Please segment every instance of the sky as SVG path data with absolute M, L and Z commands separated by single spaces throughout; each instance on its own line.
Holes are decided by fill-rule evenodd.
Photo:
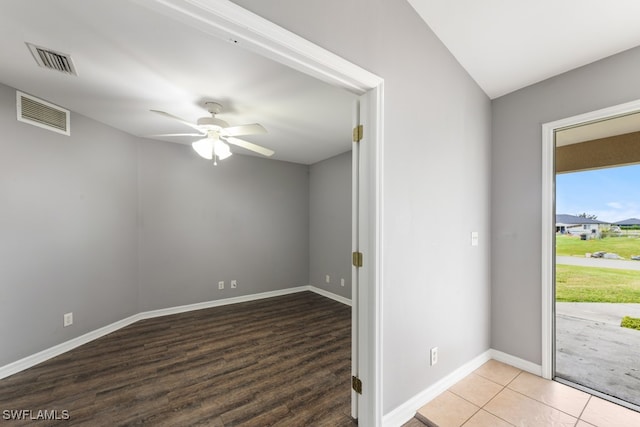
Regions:
M 576 215 L 583 213 L 597 215 L 598 220 L 612 223 L 631 218 L 640 218 L 640 165 L 632 165 L 619 167 L 580 172 L 556 174 L 556 213 Z

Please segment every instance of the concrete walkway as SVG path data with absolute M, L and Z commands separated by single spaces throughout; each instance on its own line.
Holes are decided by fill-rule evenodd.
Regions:
M 620 320 L 625 316 L 640 317 L 640 304 L 580 303 L 567 303 L 557 302 L 556 307 L 556 372 L 557 376 L 605 393 L 640 406 L 640 331 L 620 327 Z

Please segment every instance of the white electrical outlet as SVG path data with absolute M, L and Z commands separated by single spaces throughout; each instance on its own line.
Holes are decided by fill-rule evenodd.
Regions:
M 478 246 L 479 242 L 479 233 L 476 231 L 475 231 L 471 233 L 471 246 Z
M 341 282 L 340 282 L 342 287 L 346 286 L 345 285 L 345 279 L 343 278 L 341 278 Z
M 237 280 L 231 280 L 231 282 L 230 287 L 234 289 L 237 288 Z
M 438 347 L 435 347 L 430 350 L 430 365 L 432 366 L 438 363 Z
M 219 281 L 218 284 L 218 288 L 219 290 L 223 290 L 224 288 L 224 281 Z
M 330 283 L 330 275 L 327 274 L 325 277 L 325 281 L 326 283 Z
M 63 327 L 67 327 L 72 325 L 73 323 L 73 313 L 71 312 L 63 315 Z

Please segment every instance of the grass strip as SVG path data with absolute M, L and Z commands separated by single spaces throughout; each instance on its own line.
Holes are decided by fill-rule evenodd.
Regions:
M 618 303 L 640 303 L 640 271 L 563 265 L 557 264 L 556 269 L 556 300 L 562 302 L 595 302 Z

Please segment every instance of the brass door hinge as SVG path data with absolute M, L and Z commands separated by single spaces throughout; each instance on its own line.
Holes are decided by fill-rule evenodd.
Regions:
M 362 267 L 363 265 L 363 254 L 360 252 L 353 252 L 352 255 L 352 262 L 353 266 L 358 267 Z
M 363 138 L 363 125 L 361 124 L 353 128 L 353 142 L 358 142 L 362 140 Z
M 355 392 L 359 394 L 362 394 L 362 381 L 358 378 L 356 376 L 352 376 L 352 387 Z

